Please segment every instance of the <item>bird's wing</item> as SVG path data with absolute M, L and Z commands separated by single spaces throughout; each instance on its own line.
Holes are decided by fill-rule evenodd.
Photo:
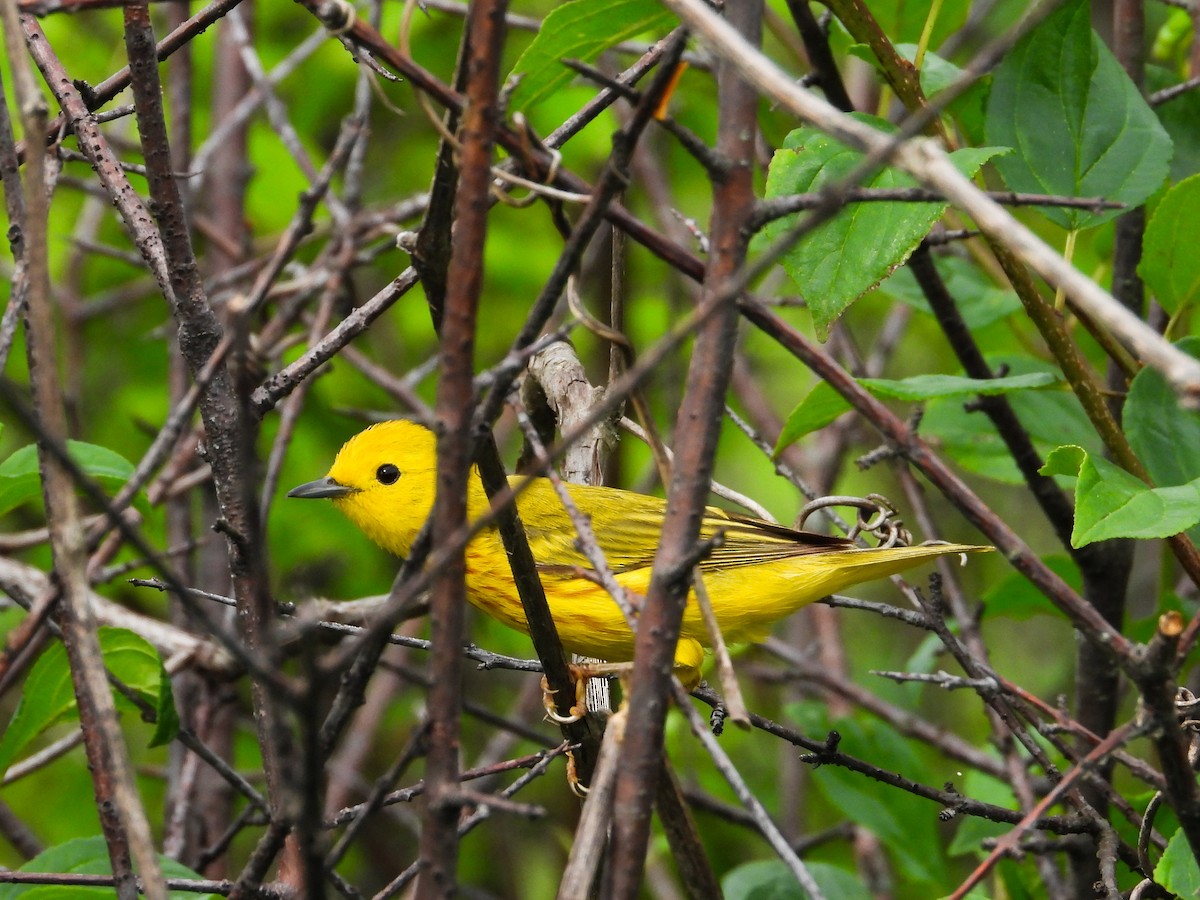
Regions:
M 666 504 L 662 499 L 616 489 L 571 485 L 567 487 L 577 507 L 588 516 L 597 542 L 611 569 L 618 573 L 650 566 L 659 542 Z M 701 562 L 701 570 L 721 570 L 814 553 L 853 547 L 846 539 L 799 531 L 708 506 L 701 524 L 701 539 L 718 543 Z M 545 574 L 568 573 L 593 567 L 577 545 L 577 529 L 548 482 L 540 479 L 525 492 L 520 503 L 522 519 L 536 560 Z
M 853 543 L 843 538 L 794 529 L 708 506 L 701 525 L 701 539 L 716 540 L 719 544 L 700 564 L 702 571 L 717 570 L 763 563 L 786 558 L 853 548 Z

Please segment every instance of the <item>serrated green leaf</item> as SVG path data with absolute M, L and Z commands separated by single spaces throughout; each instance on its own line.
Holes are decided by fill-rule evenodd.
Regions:
M 677 19 L 656 0 L 573 0 L 554 9 L 546 16 L 536 37 L 516 62 L 512 75 L 521 75 L 521 81 L 511 94 L 509 105 L 511 109 L 528 110 L 570 82 L 575 73 L 561 63 L 563 59 L 578 59 L 589 62 L 614 45 L 648 31 L 655 32 L 665 31 L 677 23 Z
M 36 445 L 31 444 L 17 450 L 0 464 L 0 515 L 41 496 L 41 486 Z M 67 440 L 67 450 L 71 457 L 84 472 L 103 486 L 115 491 L 126 482 L 133 473 L 134 467 L 128 460 L 108 448 L 74 440 Z
M 1168 842 L 1167 847 L 1154 869 L 1154 881 L 1182 899 L 1200 896 L 1200 869 L 1184 833 L 1181 829 L 1174 833 Z
M 78 712 L 66 651 L 62 644 L 53 644 L 44 651 L 30 670 L 25 682 L 20 701 L 6 730 L 0 738 L 0 773 L 4 772 L 33 739 L 54 725 L 77 718 Z M 152 745 L 170 741 L 178 729 L 178 718 L 174 708 L 169 679 L 155 648 L 135 633 L 126 629 L 103 627 L 98 632 L 103 659 L 107 669 L 160 713 Z M 114 692 L 118 706 L 130 710 L 135 709 L 125 697 Z
M 809 895 L 798 883 L 795 877 L 781 860 L 765 860 L 742 864 L 726 874 L 721 883 L 725 900 L 808 900 Z M 826 863 L 808 862 L 806 868 L 827 900 L 870 900 L 871 895 L 853 873 Z
M 974 379 L 963 376 L 929 374 L 913 376 L 900 380 L 858 378 L 859 383 L 875 396 L 916 402 L 939 398 L 995 395 L 1046 387 L 1060 380 L 1050 373 L 1030 373 L 1030 374 L 990 379 Z
M 773 452 L 776 457 L 788 446 L 806 435 L 829 425 L 841 415 L 853 407 L 826 382 L 820 381 L 809 393 L 791 412 L 782 430 Z
M 1089 4 L 1081 0 L 1070 0 L 1013 48 L 995 72 L 987 112 L 987 142 L 1013 147 L 1017 152 L 995 162 L 1009 189 L 1071 196 L 1100 197 L 1135 206 L 1145 201 L 1166 179 L 1172 148 L 1169 136 L 1123 69 L 1091 29 Z M 1097 211 L 1041 207 L 1038 211 L 1066 229 L 1093 227 L 1118 215 L 1120 210 Z
M 1138 479 L 1102 457 L 1089 455 L 1079 446 L 1057 448 L 1040 471 L 1048 475 L 1069 475 L 1077 472 L 1075 521 L 1071 541 L 1076 548 L 1107 539 L 1121 537 L 1145 539 L 1170 537 L 1200 523 L 1200 479 L 1179 486 L 1151 489 Z
M 1169 190 L 1158 204 L 1146 227 L 1142 259 L 1137 271 L 1154 292 L 1157 300 L 1172 315 L 1195 303 L 1200 294 L 1200 257 L 1193 242 L 1196 211 L 1200 206 L 1200 173 L 1182 181 Z
M 867 202 L 851 204 L 802 238 L 782 256 L 782 265 L 808 302 L 819 337 L 824 340 L 833 321 L 866 292 L 874 288 L 906 260 L 948 205 L 944 203 Z M 864 157 L 816 129 L 804 127 L 789 134 L 780 150 L 776 151 L 769 169 L 765 193 L 769 199 L 819 191 L 822 187 L 842 181 Z M 952 163 L 964 174 L 972 177 L 991 156 L 1004 151 L 999 148 L 967 148 L 951 154 Z M 886 167 L 864 184 L 871 188 L 909 188 L 917 184 L 910 176 Z M 799 213 L 769 223 L 763 230 L 767 240 L 780 239 L 796 224 Z M 877 118 L 856 113 L 856 117 L 889 134 L 895 127 Z
M 107 845 L 102 836 L 73 839 L 49 848 L 23 864 L 17 871 L 28 873 L 59 873 L 77 875 L 112 875 L 112 870 Z M 0 884 L 0 900 L 89 900 L 114 896 L 113 887 L 94 888 L 71 885 Z M 166 878 L 199 880 L 201 876 L 174 860 L 160 854 L 159 863 Z M 173 900 L 218 900 L 220 895 L 171 890 L 167 895 Z

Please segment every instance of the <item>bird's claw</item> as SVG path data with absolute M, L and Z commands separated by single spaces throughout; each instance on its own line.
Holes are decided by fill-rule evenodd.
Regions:
M 579 781 L 575 758 L 572 751 L 567 751 L 566 775 L 569 789 L 578 797 L 585 799 L 591 789 Z
M 572 678 L 575 688 L 575 704 L 568 710 L 569 714 L 565 716 L 559 713 L 554 697 L 556 691 L 551 689 L 545 676 L 542 676 L 541 683 L 543 694 L 543 704 L 546 711 L 546 718 L 561 725 L 572 724 L 583 719 L 587 715 L 586 698 L 586 687 L 587 675 L 576 672 L 572 666 Z

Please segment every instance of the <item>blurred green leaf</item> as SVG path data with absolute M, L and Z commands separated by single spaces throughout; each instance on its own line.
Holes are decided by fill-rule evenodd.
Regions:
M 1194 27 L 1190 11 L 1186 9 L 1173 9 L 1168 11 L 1167 16 L 1158 29 L 1154 37 L 1152 52 L 1155 58 L 1178 64 L 1185 64 L 1194 38 Z
M 871 0 L 870 10 L 873 17 L 892 42 L 915 43 L 920 39 L 932 7 L 930 3 L 915 3 L 910 0 Z M 969 3 L 957 0 L 942 4 L 931 30 L 929 46 L 935 49 L 949 36 L 960 29 L 965 22 L 969 11 Z
M 922 430 L 943 453 L 967 470 L 1004 483 L 1023 484 L 1024 479 L 1003 442 L 986 416 L 981 413 L 963 415 L 962 401 L 955 399 L 929 401 L 922 422 Z M 1090 452 L 1098 452 L 1103 448 L 1100 441 L 1074 395 L 1067 391 L 1051 390 L 1028 390 L 1011 393 L 1006 399 L 1033 440 L 1034 445 L 1043 458 L 1056 447 L 1065 444 L 1078 444 Z M 1004 365 L 1013 376 L 1039 372 L 1057 375 L 1058 369 L 1032 357 L 1006 354 L 988 357 L 988 363 L 995 370 Z
M 1200 896 L 1200 868 L 1183 831 L 1179 829 L 1172 835 L 1162 856 L 1155 867 L 1153 880 L 1182 899 Z
M 1181 486 L 1150 489 L 1139 479 L 1100 456 L 1093 456 L 1076 445 L 1056 448 L 1040 471 L 1048 475 L 1077 475 L 1075 498 L 1075 522 L 1071 540 L 1073 546 L 1078 547 L 1110 538 L 1124 537 L 1145 539 L 1169 537 L 1200 524 L 1200 478 Z
M 809 306 L 819 337 L 824 341 L 833 322 L 860 297 L 880 283 L 908 258 L 932 225 L 944 213 L 947 203 L 865 202 L 850 205 L 806 235 L 785 253 L 781 264 L 799 288 Z M 847 177 L 864 157 L 816 129 L 805 127 L 792 132 L 775 153 L 768 172 L 765 195 L 769 200 L 818 191 Z M 964 175 L 973 176 L 985 161 L 1002 151 L 998 148 L 967 148 L 950 154 L 955 165 Z M 915 180 L 893 168 L 884 168 L 863 184 L 869 188 L 915 188 Z M 776 220 L 764 227 L 764 235 L 771 240 L 782 238 L 799 220 L 799 212 Z M 856 113 L 855 117 L 890 135 L 896 129 L 884 120 Z
M 826 382 L 822 381 L 817 383 L 805 398 L 793 409 L 783 427 L 774 449 L 774 455 L 778 456 L 785 448 L 806 435 L 830 424 L 840 416 L 852 408 L 849 403 Z
M 958 309 L 966 325 L 974 331 L 1001 320 L 1021 309 L 1021 303 L 1012 290 L 996 286 L 967 260 L 952 256 L 936 256 L 933 261 L 949 292 L 957 302 Z M 932 311 L 909 267 L 904 266 L 880 286 L 879 290 L 930 315 Z
M 1124 411 L 1124 419 L 1131 445 L 1146 466 L 1156 484 L 1163 486 L 1179 485 L 1200 477 L 1200 413 L 1181 407 L 1176 393 L 1157 370 L 1146 366 L 1140 371 L 1131 384 Z M 1178 348 L 1194 356 L 1200 356 L 1200 338 L 1191 337 L 1179 342 Z
M 1032 868 L 1028 861 L 1023 865 L 1012 860 L 1003 859 L 998 866 L 998 872 L 1006 892 L 1007 900 L 1034 900 L 1042 895 L 1035 892 L 1037 887 L 1044 887 L 1035 871 L 1030 878 L 1026 874 Z
M 917 402 L 939 398 L 1005 394 L 1016 391 L 1048 387 L 1061 379 L 1049 373 L 1030 373 L 1030 374 L 989 379 L 973 379 L 969 377 L 931 374 L 913 376 L 900 380 L 878 379 L 859 379 L 859 383 L 875 396 Z
M 509 102 L 510 109 L 528 110 L 570 82 L 576 73 L 562 63 L 562 59 L 578 59 L 588 63 L 595 60 L 604 50 L 647 31 L 664 32 L 678 23 L 676 17 L 654 0 L 573 0 L 554 9 L 546 16 L 534 40 L 516 62 L 512 75 L 521 75 L 521 81 L 512 93 Z
M 1154 483 L 1161 488 L 1186 484 L 1200 477 L 1200 413 L 1181 407 L 1177 394 L 1158 371 L 1146 366 L 1132 381 L 1124 409 L 1124 423 L 1130 444 L 1147 469 Z M 1194 356 L 1200 355 L 1200 338 L 1191 337 L 1180 341 L 1177 347 Z M 1193 540 L 1200 540 L 1200 531 L 1192 530 Z
M 1070 0 L 1017 44 L 995 71 L 987 112 L 987 142 L 1015 148 L 1016 153 L 996 160 L 996 166 L 1010 190 L 1084 197 L 1100 197 L 1133 205 L 1143 203 L 1166 179 L 1172 148 L 1169 136 L 1123 69 L 1091 29 L 1089 2 Z M 1062 227 L 1072 229 L 1095 226 L 1119 215 L 1120 210 L 1100 211 L 1039 207 L 1039 212 Z
M 1174 150 L 1171 161 L 1169 176 L 1173 182 L 1178 182 L 1200 170 L 1200 92 L 1189 90 L 1156 107 L 1155 113 L 1172 140 Z M 1159 66 L 1148 65 L 1146 69 L 1146 86 L 1148 91 L 1157 91 L 1180 84 L 1180 79 L 1171 72 Z M 1182 11 L 1174 11 L 1182 13 L 1182 19 L 1187 22 L 1187 33 L 1190 41 L 1192 28 L 1188 14 Z
M 44 651 L 29 672 L 17 707 L 0 741 L 0 775 L 5 771 L 34 738 L 58 723 L 77 719 L 78 710 L 65 646 L 57 642 Z M 145 639 L 126 629 L 103 627 L 98 632 L 105 668 L 158 711 L 158 721 L 150 745 L 155 746 L 169 742 L 177 732 L 179 723 L 173 702 L 170 682 L 157 651 Z M 130 702 L 114 689 L 118 706 L 132 709 Z
M 17 871 L 36 873 L 49 872 L 70 875 L 112 875 L 112 870 L 107 845 L 103 837 L 95 836 L 71 840 L 45 850 L 23 864 Z M 89 900 L 115 896 L 114 887 L 88 887 L 73 885 L 0 884 L 0 900 Z M 160 854 L 159 861 L 166 878 L 197 880 L 202 877 L 178 862 Z M 210 893 L 204 894 L 188 891 L 169 891 L 168 896 L 173 900 L 219 900 L 220 895 Z
M 1060 380 L 1052 373 L 1031 373 L 1024 375 L 992 379 L 973 379 L 962 376 L 936 375 L 921 375 L 899 380 L 881 379 L 858 379 L 859 383 L 874 396 L 916 402 L 940 398 L 976 396 L 980 394 L 991 395 L 1045 387 Z M 774 449 L 776 456 L 786 447 L 808 434 L 826 426 L 853 407 L 826 382 L 820 382 L 810 392 L 790 413 Z
M 728 873 L 721 881 L 725 900 L 808 900 L 809 894 L 801 887 L 792 873 L 781 860 L 765 860 L 742 864 Z M 827 900 L 870 900 L 871 894 L 854 874 L 827 863 L 808 862 L 806 868 Z
M 1184 180 L 1169 190 L 1156 207 L 1146 227 L 1142 259 L 1137 271 L 1154 292 L 1159 303 L 1172 315 L 1193 304 L 1200 295 L 1200 255 L 1196 251 L 1194 226 L 1200 203 L 1200 173 Z
M 41 485 L 36 445 L 31 444 L 14 451 L 0 466 L 0 515 L 41 496 Z M 113 490 L 119 489 L 133 473 L 134 466 L 120 455 L 102 446 L 68 439 L 66 448 L 71 457 L 85 473 L 103 486 Z

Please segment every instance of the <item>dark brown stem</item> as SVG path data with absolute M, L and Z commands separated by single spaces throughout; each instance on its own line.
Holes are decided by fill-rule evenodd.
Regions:
M 464 58 L 468 104 L 461 125 L 461 174 L 455 201 L 455 236 L 447 276 L 447 292 L 440 334 L 442 373 L 438 385 L 436 412 L 439 419 L 437 489 L 432 519 L 432 540 L 435 546 L 452 538 L 466 523 L 466 493 L 472 461 L 472 432 L 475 319 L 481 289 L 493 151 L 498 120 L 499 67 L 505 33 L 504 0 L 483 0 L 469 10 Z M 426 772 L 427 798 L 420 842 L 422 871 L 416 895 L 422 900 L 455 896 L 460 806 L 456 799 L 459 789 L 459 719 L 461 704 L 461 658 L 458 652 L 464 630 L 466 564 L 463 552 L 455 553 L 435 575 L 432 585 L 431 632 L 435 647 L 431 670 L 433 682 L 429 697 L 429 753 Z
M 239 617 L 250 651 L 272 668 L 279 668 L 278 652 L 268 631 L 274 612 L 267 581 L 254 479 L 254 424 L 246 403 L 248 389 L 223 368 L 217 369 L 199 404 L 207 432 L 209 456 L 218 505 L 227 536 L 227 550 Z M 126 9 L 126 42 L 136 111 L 150 189 L 170 277 L 170 293 L 179 332 L 179 347 L 194 377 L 203 372 L 221 340 L 221 329 L 210 307 L 193 250 L 183 205 L 171 163 L 171 151 L 164 120 L 155 43 L 146 7 Z M 291 739 L 271 689 L 254 679 L 255 711 L 264 753 L 264 763 L 272 804 L 279 804 L 290 767 Z M 250 888 L 250 882 L 239 881 L 239 890 Z
M 852 112 L 854 108 L 838 69 L 829 44 L 828 35 L 814 16 L 810 4 L 801 0 L 787 0 L 787 6 L 800 35 L 818 84 L 831 104 L 844 112 Z

